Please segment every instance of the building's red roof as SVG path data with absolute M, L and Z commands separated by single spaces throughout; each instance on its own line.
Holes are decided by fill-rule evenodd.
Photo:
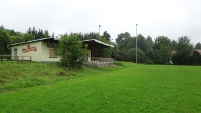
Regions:
M 172 52 L 171 50 L 171 55 L 175 55 L 176 53 L 176 51 L 174 49 Z M 200 50 L 195 50 L 198 51 L 200 54 L 201 56 L 201 50 L 199 49 Z
M 195 50 L 198 51 L 200 54 L 201 56 L 201 50 Z

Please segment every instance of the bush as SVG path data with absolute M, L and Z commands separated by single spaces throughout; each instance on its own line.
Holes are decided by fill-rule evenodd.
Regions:
M 83 63 L 84 59 L 85 59 L 86 51 L 86 47 L 83 48 L 82 43 L 83 42 L 78 41 L 78 36 L 75 34 L 71 34 L 73 35 L 65 36 L 64 36 L 60 38 L 57 50 L 57 55 L 61 57 L 61 65 L 65 67 L 72 68 L 80 68 Z
M 200 56 L 199 52 L 195 51 L 194 50 L 192 54 L 188 56 L 184 54 L 177 54 L 173 55 L 172 59 L 173 63 L 173 64 L 178 65 L 201 65 L 201 54 Z

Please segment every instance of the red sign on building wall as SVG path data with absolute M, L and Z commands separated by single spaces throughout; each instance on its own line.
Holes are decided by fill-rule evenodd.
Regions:
M 30 44 L 27 44 L 27 48 L 25 50 L 23 47 L 22 52 L 25 53 L 32 51 L 37 51 L 37 48 L 35 46 L 31 47 L 30 48 Z

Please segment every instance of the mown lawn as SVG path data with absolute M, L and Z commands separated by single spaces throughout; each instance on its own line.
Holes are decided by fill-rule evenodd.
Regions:
M 34 87 L 25 88 L 17 89 L 19 90 L 8 91 L 0 93 L 0 112 L 27 112 L 53 112 L 58 113 L 62 112 L 85 113 L 102 113 L 106 112 L 111 113 L 122 113 L 145 112 L 160 113 L 164 112 L 171 113 L 197 113 L 201 112 L 201 66 L 194 66 L 150 65 L 142 65 L 128 64 L 130 65 L 125 67 L 119 68 L 118 66 L 110 68 L 106 68 L 88 71 L 84 71 L 78 74 L 79 77 L 75 77 L 71 79 L 65 79 L 61 81 Z M 123 63 L 124 65 L 128 65 L 127 63 Z

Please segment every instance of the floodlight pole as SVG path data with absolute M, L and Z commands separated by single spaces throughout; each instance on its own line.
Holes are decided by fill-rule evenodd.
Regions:
M 100 35 L 100 29 L 101 25 L 99 25 L 99 37 Z
M 136 65 L 137 63 L 137 28 L 138 24 L 136 24 Z

